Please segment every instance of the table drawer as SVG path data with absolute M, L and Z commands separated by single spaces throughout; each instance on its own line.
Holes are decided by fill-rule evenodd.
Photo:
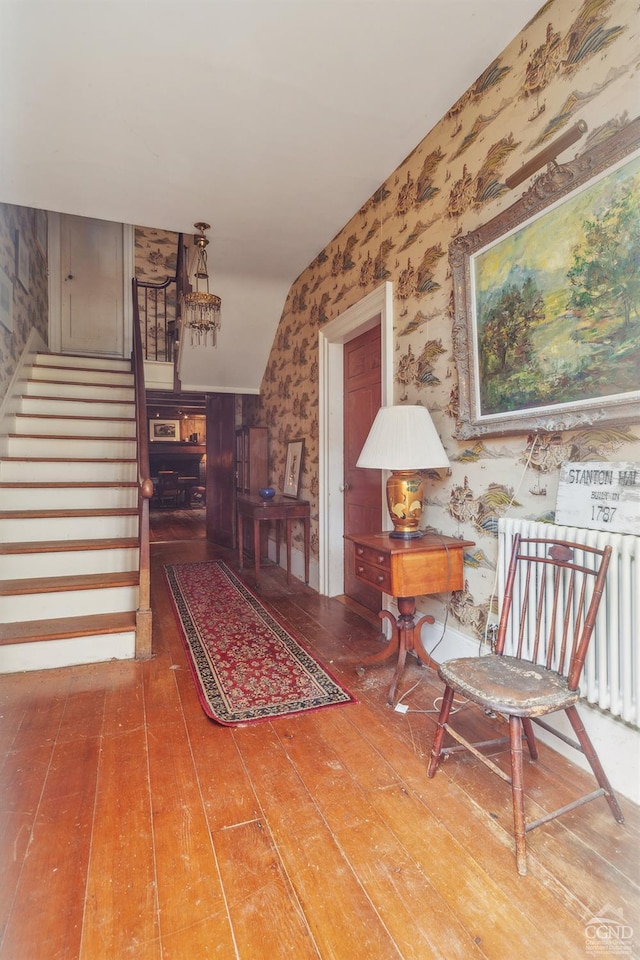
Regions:
M 355 573 L 357 578 L 383 592 L 391 593 L 391 576 L 389 571 L 378 566 L 373 566 L 362 562 L 356 559 L 355 566 Z
M 356 563 L 360 562 L 374 566 L 382 567 L 387 570 L 390 570 L 390 558 L 388 552 L 365 546 L 355 543 L 355 557 Z
M 355 549 L 355 573 L 357 578 L 381 591 L 390 592 L 391 586 L 391 574 L 388 554 L 356 544 Z

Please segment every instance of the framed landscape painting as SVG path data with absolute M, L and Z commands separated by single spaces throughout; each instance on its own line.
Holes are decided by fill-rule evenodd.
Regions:
M 551 166 L 517 202 L 481 228 L 452 242 L 449 253 L 454 277 L 454 347 L 459 376 L 460 415 L 456 434 L 461 438 L 539 430 L 560 430 L 597 422 L 622 421 L 636 417 L 640 395 L 638 373 L 640 366 L 640 151 L 640 122 L 635 121 L 570 163 Z

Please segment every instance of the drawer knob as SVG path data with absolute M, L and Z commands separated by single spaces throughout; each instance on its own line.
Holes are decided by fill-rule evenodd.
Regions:
M 378 574 L 376 579 L 378 583 L 383 583 L 384 581 L 384 577 L 382 574 Z
M 360 565 L 359 564 L 356 568 L 356 573 L 361 575 L 364 571 L 364 567 Z
M 383 555 L 378 555 L 377 561 L 380 565 L 381 564 L 385 562 L 385 556 Z
M 356 547 L 356 552 L 358 556 L 362 556 L 364 552 L 364 549 L 361 547 Z

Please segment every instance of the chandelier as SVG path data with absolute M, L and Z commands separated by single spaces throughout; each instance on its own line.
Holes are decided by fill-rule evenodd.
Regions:
M 192 346 L 209 346 L 209 337 L 212 346 L 216 346 L 217 334 L 221 324 L 221 298 L 209 292 L 209 279 L 207 269 L 207 256 L 206 247 L 210 243 L 204 232 L 210 228 L 209 223 L 199 222 L 194 224 L 198 232 L 194 237 L 195 254 L 189 276 L 194 278 L 195 285 L 190 292 L 183 294 L 181 299 L 183 324 L 190 332 Z

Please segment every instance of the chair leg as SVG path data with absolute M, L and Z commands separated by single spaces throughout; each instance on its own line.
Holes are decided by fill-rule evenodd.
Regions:
M 454 691 L 452 687 L 446 686 L 436 731 L 433 742 L 430 761 L 427 772 L 428 777 L 432 778 L 435 774 L 440 758 L 445 732 L 445 726 L 448 720 L 451 707 L 453 701 Z
M 569 706 L 565 711 L 586 758 L 589 763 L 599 785 L 605 792 L 605 796 L 616 822 L 624 823 L 624 818 L 612 788 L 575 706 Z
M 531 719 L 522 717 L 522 723 L 524 732 L 532 760 L 538 760 L 538 753 L 536 740 Z
M 516 862 L 518 873 L 523 876 L 527 874 L 526 855 L 526 836 L 524 802 L 523 769 L 522 730 L 521 718 L 512 715 L 509 719 L 511 766 L 511 777 L 516 857 Z

